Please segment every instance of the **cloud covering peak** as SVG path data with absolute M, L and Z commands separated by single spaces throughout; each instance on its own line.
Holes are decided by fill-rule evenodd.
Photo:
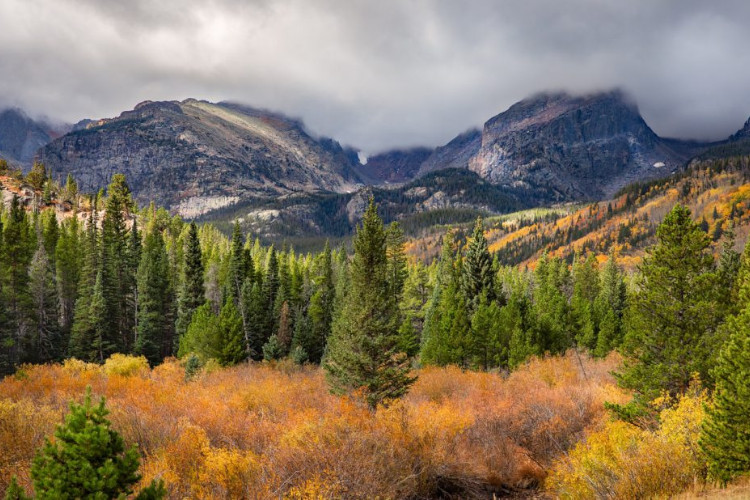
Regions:
M 0 103 L 70 121 L 113 116 L 143 100 L 198 98 L 215 101 L 232 100 L 301 117 L 310 129 L 372 153 L 392 147 L 444 144 L 462 130 L 476 126 L 524 97 L 543 90 L 589 91 L 620 87 L 635 97 L 646 121 L 661 135 L 694 138 L 722 138 L 737 130 L 750 114 L 750 3 L 744 1 L 702 2 L 695 0 L 633 1 L 556 0 L 451 2 L 420 0 L 411 1 L 263 0 L 162 0 L 3 0 L 0 9 Z

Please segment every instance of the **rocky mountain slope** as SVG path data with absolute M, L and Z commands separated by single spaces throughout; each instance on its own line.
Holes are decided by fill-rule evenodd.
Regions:
M 640 115 L 635 104 L 621 91 L 613 91 L 583 96 L 575 96 L 564 93 L 543 93 L 521 101 L 487 121 L 481 130 L 471 130 L 458 136 L 447 144 L 434 150 L 416 170 L 417 177 L 444 168 L 467 168 L 494 184 L 547 194 L 537 202 L 590 200 L 606 198 L 628 183 L 663 176 L 682 168 L 689 159 L 705 150 L 710 145 L 662 138 L 651 130 Z
M 469 162 L 468 168 L 494 183 L 515 186 L 547 187 L 555 198 L 561 200 L 601 199 L 610 196 L 628 183 L 663 176 L 682 167 L 695 152 L 692 145 L 662 140 L 647 125 L 632 102 L 621 92 L 616 91 L 577 98 L 564 93 L 539 95 L 522 101 L 485 123 L 482 133 L 482 144 L 480 150 Z
M 346 192 L 355 190 L 361 182 L 352 166 L 358 163 L 356 152 L 342 148 L 335 140 L 311 138 L 300 122 L 278 114 L 229 103 L 213 103 L 190 99 L 180 102 L 144 102 L 116 118 L 93 121 L 48 144 L 39 151 L 39 158 L 60 178 L 71 172 L 78 180 L 82 190 L 96 190 L 107 185 L 113 173 L 124 173 L 139 203 L 154 201 L 187 217 L 193 217 L 247 198 L 269 198 L 301 191 L 310 192 L 323 191 Z
M 0 111 L 0 157 L 20 167 L 26 167 L 30 166 L 38 149 L 65 133 L 70 127 L 63 124 L 55 125 L 42 121 L 38 121 L 31 118 L 18 108 L 11 108 Z

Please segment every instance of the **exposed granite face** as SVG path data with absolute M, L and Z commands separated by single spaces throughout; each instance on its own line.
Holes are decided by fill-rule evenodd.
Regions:
M 75 175 L 81 189 L 93 191 L 106 186 L 114 173 L 125 174 L 137 200 L 142 203 L 153 201 L 192 217 L 245 197 L 274 197 L 300 191 L 322 191 L 347 192 L 356 189 L 360 182 L 353 168 L 357 156 L 330 139 L 315 139 L 306 133 L 301 123 L 281 115 L 229 103 L 212 103 L 190 99 L 180 102 L 144 102 L 116 118 L 87 122 L 41 149 L 39 157 L 58 176 Z
M 53 138 L 57 137 L 66 131 L 69 126 L 63 125 L 56 126 L 43 122 L 33 120 L 20 109 L 13 108 L 0 111 L 0 157 L 27 169 L 32 164 L 35 154 L 39 148 L 49 143 Z
M 414 172 L 416 177 L 446 168 L 470 169 L 494 184 L 528 192 L 528 196 L 540 202 L 588 200 L 606 198 L 629 183 L 666 175 L 684 166 L 689 159 L 705 150 L 708 144 L 659 138 L 648 126 L 640 115 L 636 106 L 623 92 L 614 91 L 575 97 L 565 93 L 542 93 L 521 101 L 486 122 L 482 130 L 471 130 L 460 135 L 445 145 L 434 149 Z M 382 178 L 391 170 L 397 170 L 398 157 L 385 153 L 378 158 Z M 747 133 L 750 137 L 750 125 L 746 125 Z
M 665 141 L 658 137 L 643 120 L 634 104 L 620 91 L 577 97 L 562 93 L 538 95 L 522 101 L 485 123 L 482 133 L 481 146 L 478 152 L 469 162 L 469 169 L 493 183 L 521 188 L 547 188 L 560 200 L 600 199 L 611 195 L 627 183 L 665 175 L 684 165 L 691 154 L 676 141 Z

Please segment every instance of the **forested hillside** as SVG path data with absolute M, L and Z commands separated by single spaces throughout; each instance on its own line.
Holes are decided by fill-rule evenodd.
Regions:
M 60 187 L 39 164 L 25 177 L 2 166 L 8 202 L 0 214 L 0 368 L 7 376 L 0 384 L 0 440 L 19 443 L 0 459 L 3 481 L 15 475 L 23 488 L 47 492 L 44 473 L 30 465 L 36 448 L 59 420 L 67 400 L 80 400 L 86 386 L 111 398 L 113 425 L 144 455 L 143 478 L 163 480 L 168 497 L 406 498 L 486 497 L 542 488 L 563 498 L 652 497 L 730 481 L 750 471 L 750 391 L 744 371 L 750 362 L 750 246 L 741 256 L 734 233 L 744 235 L 746 158 L 697 165 L 682 177 L 629 188 L 610 204 L 591 206 L 567 215 L 554 210 L 536 214 L 550 220 L 526 225 L 531 243 L 553 228 L 566 235 L 535 259 L 535 266 L 506 266 L 509 244 L 498 247 L 498 221 L 476 219 L 465 241 L 447 230 L 439 247 L 440 256 L 427 262 L 407 257 L 404 232 L 398 223 L 385 224 L 371 198 L 350 248 L 329 248 L 315 254 L 263 245 L 235 224 L 229 238 L 210 224 L 188 223 L 155 206 L 136 207 L 124 175 L 115 175 L 106 192 L 81 195 L 72 176 Z M 620 241 L 574 233 L 574 227 L 600 230 L 630 227 L 630 236 Z M 632 273 L 623 268 L 622 253 L 639 260 Z M 654 226 L 638 240 L 639 229 Z
M 685 172 L 645 183 L 636 183 L 623 188 L 613 199 L 585 205 L 563 205 L 550 209 L 534 209 L 487 219 L 485 223 L 490 250 L 496 255 L 502 265 L 533 264 L 545 252 L 571 262 L 575 254 L 595 253 L 600 260 L 612 250 L 617 254 L 621 264 L 631 270 L 643 257 L 644 249 L 655 242 L 656 228 L 676 202 L 688 206 L 696 219 L 711 238 L 714 253 L 718 253 L 722 245 L 722 238 L 728 231 L 734 233 L 736 248 L 742 248 L 750 231 L 748 188 L 747 182 L 750 177 L 750 159 L 746 155 L 719 159 L 696 161 Z M 430 260 L 439 254 L 440 239 L 447 227 L 424 230 L 407 243 L 407 253 L 423 260 Z M 464 237 L 471 230 L 470 226 L 455 225 L 457 237 Z

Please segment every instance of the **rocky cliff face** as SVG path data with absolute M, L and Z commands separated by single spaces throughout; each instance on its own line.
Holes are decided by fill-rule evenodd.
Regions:
M 436 148 L 417 169 L 417 176 L 445 168 L 468 168 L 494 184 L 528 191 L 529 196 L 544 196 L 537 201 L 559 201 L 599 199 L 609 196 L 628 183 L 666 175 L 685 165 L 688 160 L 705 149 L 705 144 L 660 138 L 652 131 L 641 117 L 635 104 L 619 90 L 585 96 L 574 96 L 564 93 L 545 93 L 523 100 L 486 122 L 482 130 L 472 130 L 460 135 L 444 146 Z
M 306 133 L 301 123 L 281 115 L 229 103 L 216 104 L 189 99 L 181 102 L 145 102 L 115 118 L 89 122 L 42 148 L 39 154 L 41 160 L 59 177 L 72 173 L 83 190 L 96 190 L 107 185 L 114 172 L 125 174 L 137 200 L 143 204 L 152 200 L 190 218 L 247 197 L 270 198 L 302 191 L 311 192 L 320 191 L 347 192 L 356 189 L 360 181 L 353 168 L 357 155 L 329 139 L 315 139 Z
M 469 162 L 468 168 L 494 183 L 519 188 L 547 188 L 554 199 L 563 200 L 600 199 L 609 196 L 628 183 L 665 175 L 683 166 L 691 154 L 673 141 L 664 141 L 651 130 L 640 115 L 635 105 L 619 91 L 581 97 L 575 97 L 563 93 L 538 95 L 520 102 L 488 121 L 482 130 L 482 144 L 477 154 Z
M 17 107 L 0 111 L 0 156 L 10 162 L 23 167 L 30 166 L 38 149 L 48 143 L 54 138 L 63 134 L 69 127 L 65 125 L 53 125 L 40 121 L 33 120 Z

